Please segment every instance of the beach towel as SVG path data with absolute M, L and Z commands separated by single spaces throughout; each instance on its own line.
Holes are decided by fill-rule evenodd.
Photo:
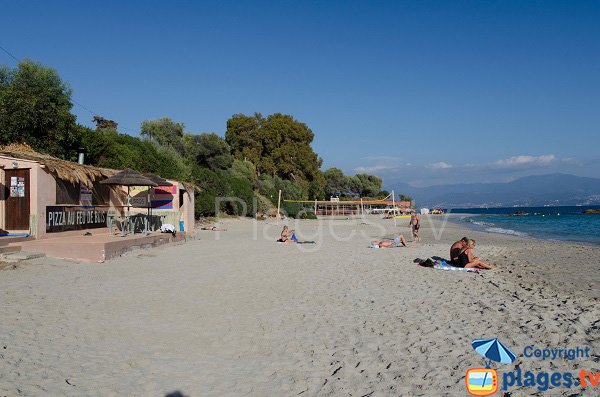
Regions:
M 466 272 L 470 272 L 479 273 L 479 270 L 474 268 L 466 268 L 456 267 L 449 264 L 445 261 L 441 260 L 436 260 L 434 263 L 433 268 L 439 270 L 461 271 Z

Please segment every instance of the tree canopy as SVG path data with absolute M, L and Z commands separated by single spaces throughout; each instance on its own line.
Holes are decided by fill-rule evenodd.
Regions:
M 36 150 L 48 153 L 61 158 L 70 158 L 75 155 L 79 138 L 79 129 L 76 124 L 76 118 L 71 112 L 72 105 L 71 96 L 71 90 L 54 69 L 39 64 L 25 59 L 14 69 L 0 66 L 0 144 L 19 142 L 27 143 Z
M 376 176 L 367 174 L 359 174 L 352 176 L 348 176 L 344 175 L 343 171 L 334 167 L 323 172 L 326 183 L 325 192 L 327 196 L 344 197 L 369 197 L 374 198 L 379 196 L 384 197 L 381 190 L 382 186 L 382 179 Z
M 213 133 L 204 133 L 199 135 L 185 134 L 184 145 L 186 157 L 196 164 L 206 167 L 212 170 L 227 169 L 231 167 L 234 159 L 231 153 L 230 147 L 224 139 Z
M 177 123 L 167 117 L 165 117 L 155 120 L 146 120 L 141 123 L 140 131 L 142 136 L 145 137 L 161 146 L 169 146 L 175 149 L 178 153 L 183 154 L 184 152 L 184 147 L 183 140 L 185 127 L 183 123 Z
M 231 147 L 234 156 L 241 160 L 246 159 L 255 164 L 258 174 L 264 173 L 293 181 L 304 185 L 309 189 L 312 181 L 312 190 L 316 193 L 323 193 L 324 181 L 320 169 L 322 161 L 310 146 L 315 136 L 307 125 L 294 119 L 291 115 L 277 113 L 270 115 L 265 118 L 259 113 L 255 113 L 252 117 L 241 114 L 234 115 L 227 121 L 226 140 Z
M 71 90 L 55 70 L 31 61 L 22 61 L 16 68 L 0 67 L 0 145 L 17 142 L 27 143 L 37 151 L 72 160 L 76 158 L 76 150 L 81 144 L 87 151 L 87 163 L 97 166 L 118 169 L 129 167 L 141 172 L 152 172 L 162 177 L 195 183 L 203 190 L 196 198 L 197 215 L 214 215 L 218 209 L 240 215 L 252 215 L 254 199 L 263 205 L 276 203 L 279 189 L 288 199 L 320 199 L 330 196 L 355 197 L 370 197 L 381 196 L 382 180 L 376 176 L 364 174 L 348 176 L 335 167 L 321 172 L 322 161 L 311 146 L 314 136 L 310 128 L 290 115 L 277 113 L 263 117 L 259 112 L 253 115 L 235 114 L 228 120 L 224 139 L 215 133 L 196 134 L 186 131 L 184 124 L 165 117 L 154 120 L 146 120 L 141 123 L 141 138 L 119 133 L 118 122 L 95 115 L 96 131 L 78 124 L 72 112 Z M 217 197 L 237 197 L 246 203 L 246 208 L 238 202 L 218 202 Z

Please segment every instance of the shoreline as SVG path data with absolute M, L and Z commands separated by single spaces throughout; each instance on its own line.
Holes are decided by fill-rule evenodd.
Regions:
M 512 236 L 526 239 L 530 239 L 542 242 L 569 243 L 581 244 L 581 245 L 593 247 L 600 247 L 600 239 L 598 242 L 577 240 L 576 238 L 572 239 L 566 238 L 562 239 L 558 238 L 546 238 L 535 235 L 533 235 L 513 229 L 498 228 L 505 230 L 509 230 L 516 233 L 506 233 L 495 231 L 490 231 L 485 229 L 486 226 L 479 225 L 471 222 L 463 222 L 463 219 L 488 215 L 486 214 L 458 213 L 450 213 L 448 220 L 465 228 L 477 232 Z M 461 216 L 461 220 L 457 218 Z

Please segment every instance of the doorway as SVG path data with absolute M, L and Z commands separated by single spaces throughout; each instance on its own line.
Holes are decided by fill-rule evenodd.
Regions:
M 5 183 L 4 185 L 6 190 L 4 195 L 5 199 L 5 229 L 10 230 L 29 230 L 30 206 L 30 169 L 18 169 L 16 170 L 5 170 Z

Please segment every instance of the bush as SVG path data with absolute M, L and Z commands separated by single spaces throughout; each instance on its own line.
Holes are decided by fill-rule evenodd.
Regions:
M 282 207 L 284 214 L 290 217 L 298 219 L 317 219 L 314 210 L 314 206 L 304 203 L 284 202 L 286 203 L 282 203 Z

